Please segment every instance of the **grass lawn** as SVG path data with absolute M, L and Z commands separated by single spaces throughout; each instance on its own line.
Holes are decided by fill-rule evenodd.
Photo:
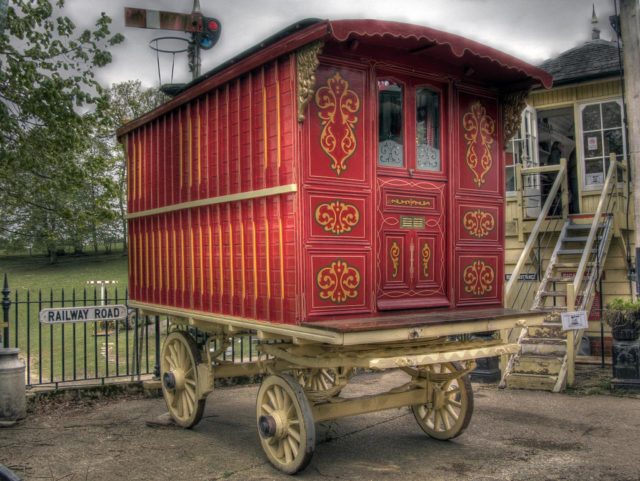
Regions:
M 89 280 L 113 280 L 118 281 L 117 287 L 123 294 L 127 284 L 128 257 L 121 252 L 110 254 L 71 256 L 65 256 L 59 257 L 58 262 L 52 265 L 48 263 L 48 258 L 41 256 L 22 256 L 0 257 L 0 274 L 7 273 L 10 287 L 12 289 L 36 291 L 41 288 L 45 292 L 52 288 L 58 290 L 62 288 L 69 291 L 74 287 L 78 293 L 86 287 Z

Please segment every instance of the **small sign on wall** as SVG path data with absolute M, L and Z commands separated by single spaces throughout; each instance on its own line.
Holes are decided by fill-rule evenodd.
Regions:
M 596 151 L 598 148 L 598 138 L 594 136 L 592 136 L 587 138 L 588 142 L 588 150 L 591 151 Z
M 588 322 L 587 315 L 586 311 L 575 311 L 569 312 L 561 313 L 561 318 L 563 330 L 573 330 L 588 329 Z

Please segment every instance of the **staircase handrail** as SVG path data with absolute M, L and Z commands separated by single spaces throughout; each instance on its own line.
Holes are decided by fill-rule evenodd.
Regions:
M 600 224 L 604 209 L 607 204 L 607 198 L 614 193 L 611 190 L 617 186 L 617 171 L 619 162 L 615 160 L 615 156 L 612 157 L 609 168 L 594 217 L 581 260 L 576 273 L 573 284 L 576 295 L 580 294 L 580 288 L 582 284 L 587 265 Z
M 504 305 L 509 305 L 511 294 L 516 281 L 519 277 L 521 271 L 530 255 L 543 223 L 547 216 L 563 182 L 563 180 L 567 173 L 567 160 L 562 158 L 559 165 L 525 168 L 522 169 L 523 174 L 527 173 L 550 172 L 557 171 L 558 173 L 548 194 L 545 202 L 528 238 L 524 248 L 507 284 L 505 287 Z

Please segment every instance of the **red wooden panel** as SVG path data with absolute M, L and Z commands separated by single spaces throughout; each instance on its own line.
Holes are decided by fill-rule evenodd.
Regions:
M 308 153 L 305 157 L 305 165 L 306 179 L 324 183 L 354 182 L 361 184 L 367 181 L 368 165 L 365 161 L 366 153 L 364 132 L 366 127 L 364 120 L 366 106 L 364 92 L 366 72 L 344 67 L 320 65 L 317 72 L 316 94 L 309 104 L 308 121 L 309 134 Z
M 306 288 L 309 316 L 357 313 L 370 311 L 370 295 L 373 287 L 371 281 L 371 255 L 367 252 L 326 251 L 307 249 L 305 255 Z
M 457 276 L 456 291 L 456 305 L 461 306 L 470 305 L 501 304 L 502 300 L 503 272 L 503 253 L 494 251 L 479 251 L 471 253 L 467 251 L 456 251 L 456 264 L 455 271 Z
M 498 138 L 498 121 L 497 102 L 493 99 L 465 93 L 460 93 L 459 100 L 458 127 L 460 134 L 458 141 L 459 156 L 457 166 L 454 170 L 457 174 L 457 185 L 460 191 L 464 191 L 475 194 L 501 195 L 503 191 L 503 168 Z
M 481 201 L 471 202 L 460 201 L 456 202 L 457 206 L 456 217 L 454 217 L 456 238 L 457 245 L 467 245 L 472 246 L 492 244 L 493 245 L 502 245 L 503 239 L 503 230 L 504 226 L 503 217 L 504 204 L 488 204 L 485 198 Z
M 370 237 L 369 226 L 373 214 L 368 195 L 350 195 L 334 194 L 323 192 L 305 191 L 305 213 L 308 213 L 309 221 L 305 223 L 306 230 L 305 235 L 308 242 L 337 242 L 341 243 L 358 242 L 368 242 Z

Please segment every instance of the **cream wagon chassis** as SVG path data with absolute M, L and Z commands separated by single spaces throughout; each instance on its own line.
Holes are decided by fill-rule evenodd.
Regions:
M 268 323 L 162 307 L 138 304 L 145 314 L 168 314 L 172 328 L 163 345 L 160 362 L 163 394 L 173 421 L 188 429 L 200 421 L 208 394 L 212 392 L 215 379 L 260 374 L 265 375 L 257 395 L 256 418 L 260 442 L 269 461 L 281 471 L 292 474 L 304 469 L 311 459 L 315 448 L 315 423 L 355 415 L 402 407 L 410 407 L 420 427 L 431 437 L 445 441 L 460 435 L 469 424 L 473 410 L 473 394 L 469 378 L 478 358 L 501 356 L 502 367 L 519 348 L 517 344 L 508 342 L 509 330 L 543 323 L 540 316 L 515 317 L 423 327 L 385 329 L 353 333 L 340 333 L 307 327 Z M 359 368 L 378 370 L 399 368 L 411 375 L 410 381 L 387 392 L 353 398 L 339 397 L 354 371 Z M 235 364 L 221 359 L 232 337 L 257 332 L 260 361 Z M 200 346 L 183 326 L 195 327 L 207 333 L 207 339 Z M 468 334 L 493 331 L 493 339 L 474 338 Z

